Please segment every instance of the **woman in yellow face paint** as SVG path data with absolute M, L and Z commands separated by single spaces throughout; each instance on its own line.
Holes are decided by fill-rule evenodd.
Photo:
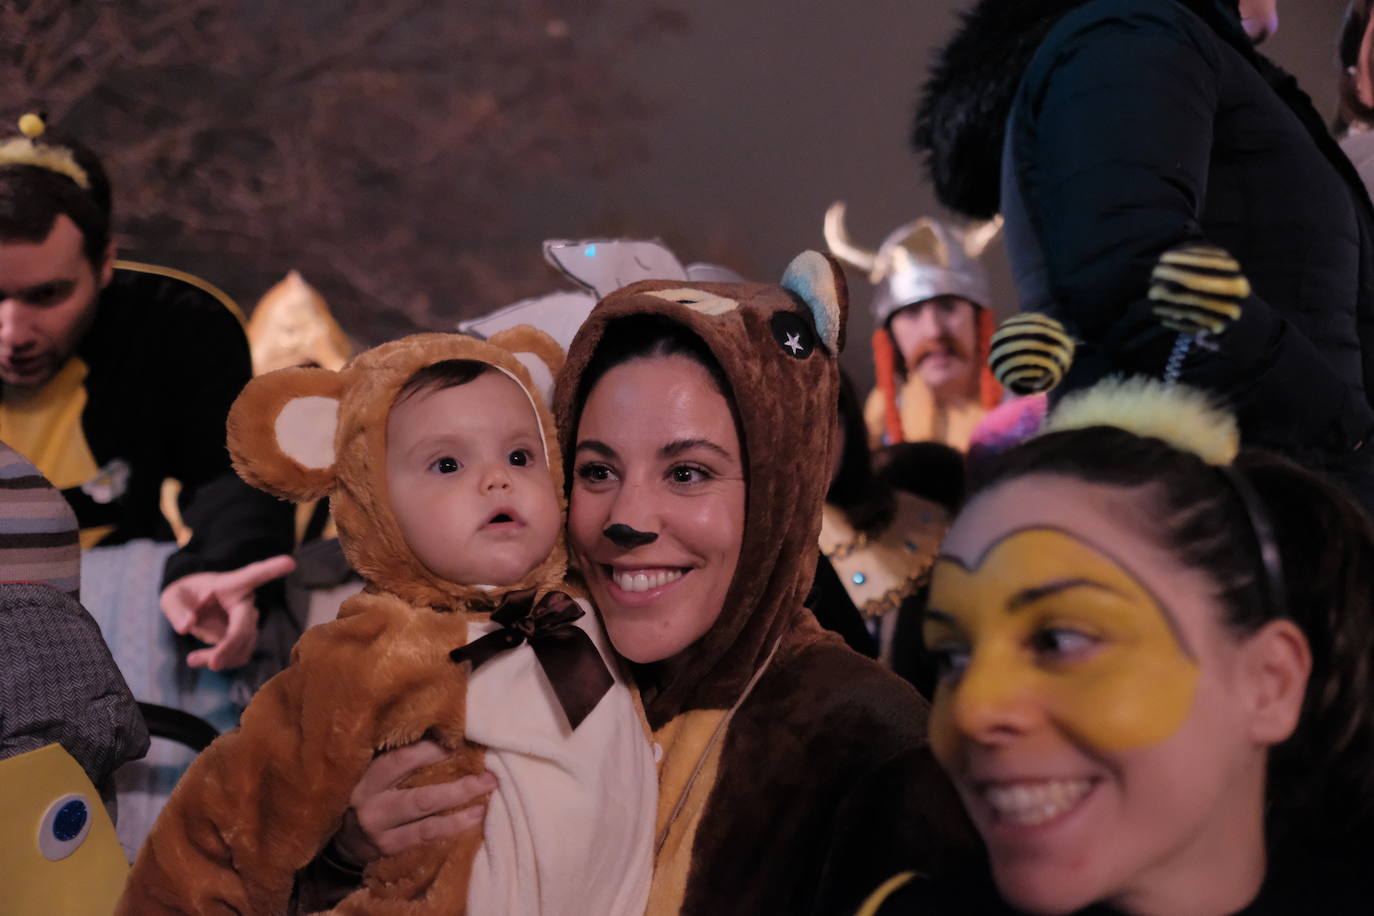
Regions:
M 1045 434 L 1005 455 L 952 526 L 934 571 L 923 637 L 942 668 L 931 721 L 931 743 L 985 841 L 996 885 L 1005 901 L 1032 913 L 1067 914 L 1095 904 L 1137 916 L 1224 916 L 1236 913 L 1362 913 L 1374 912 L 1370 825 L 1374 814 L 1374 527 L 1342 494 L 1304 469 L 1274 457 L 1243 454 L 1229 466 L 1213 466 L 1189 450 L 1109 426 Z M 975 880 L 962 895 L 914 880 L 873 913 L 1002 913 L 1001 904 L 979 902 Z
M 1202 912 L 1231 914 L 1256 894 L 1264 873 L 1262 816 L 1267 748 L 1291 733 L 1299 711 L 1309 663 L 1306 640 L 1292 621 L 1278 621 L 1251 646 L 1226 632 L 1210 581 L 1140 533 L 1145 518 L 1129 492 L 1061 476 L 1031 474 L 1006 482 L 975 502 L 952 530 L 936 570 L 924 636 L 944 667 L 931 727 L 931 742 L 986 842 L 1004 896 L 1033 910 L 1067 913 L 1100 899 L 1124 904 L 1128 912 L 1176 914 L 1195 902 Z M 1260 707 L 1249 674 L 1259 671 L 1277 688 L 1271 702 Z

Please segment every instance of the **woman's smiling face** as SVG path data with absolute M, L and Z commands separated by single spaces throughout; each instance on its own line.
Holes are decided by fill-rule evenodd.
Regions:
M 1245 691 L 1238 689 L 1244 640 L 1225 630 L 1213 583 L 1141 533 L 1151 524 L 1137 493 L 1058 476 L 1028 475 L 999 485 L 976 498 L 952 527 L 934 571 L 924 634 L 944 669 L 932 711 L 931 742 L 986 842 L 1000 890 L 1012 903 L 1035 912 L 1064 913 L 1104 900 L 1134 912 L 1159 890 L 1202 873 L 1260 831 L 1265 754 L 1247 729 Z
M 719 617 L 738 564 L 744 530 L 746 491 L 742 449 L 730 403 L 704 367 L 689 357 L 674 355 L 636 358 L 608 370 L 589 391 L 576 432 L 569 517 L 569 541 L 617 651 L 634 662 L 647 663 L 673 658 L 705 634 Z

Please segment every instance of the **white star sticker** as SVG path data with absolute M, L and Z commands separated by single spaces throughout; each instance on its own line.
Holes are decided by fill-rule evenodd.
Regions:
M 794 356 L 801 352 L 804 348 L 799 339 L 799 334 L 793 333 L 788 333 L 784 346 L 790 349 Z

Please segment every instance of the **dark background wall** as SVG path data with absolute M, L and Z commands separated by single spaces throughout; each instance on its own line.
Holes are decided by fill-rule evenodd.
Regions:
M 685 259 L 717 256 L 762 279 L 779 276 L 791 256 L 807 247 L 822 247 L 821 218 L 831 200 L 846 199 L 852 236 L 874 248 L 889 230 L 936 208 L 921 167 L 906 141 L 915 97 L 934 48 L 946 39 L 965 0 L 866 0 L 860 3 L 813 0 L 786 3 L 697 0 L 689 5 L 690 27 L 685 34 L 655 43 L 652 52 L 628 56 L 623 66 L 660 106 L 660 113 L 646 125 L 650 159 L 599 181 L 543 191 L 526 219 L 546 235 L 564 237 L 610 224 L 671 240 Z M 1334 113 L 1338 72 L 1334 47 L 1346 0 L 1280 0 L 1281 29 L 1264 51 L 1296 75 L 1324 113 Z M 869 381 L 867 286 L 861 275 L 851 270 L 852 309 L 847 365 L 863 386 Z M 990 255 L 1001 308 L 1012 309 L 1013 298 L 1000 247 Z

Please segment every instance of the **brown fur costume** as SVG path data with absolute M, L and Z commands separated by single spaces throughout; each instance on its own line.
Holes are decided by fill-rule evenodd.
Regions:
M 469 620 L 482 619 L 505 594 L 525 587 L 546 591 L 563 580 L 567 558 L 561 536 L 550 556 L 518 584 L 488 591 L 443 580 L 428 570 L 410 551 L 389 508 L 385 470 L 387 417 L 400 387 L 419 369 L 445 359 L 473 359 L 505 369 L 530 393 L 537 391 L 516 353 L 531 354 L 555 372 L 563 354 L 549 337 L 528 327 L 517 327 L 483 342 L 457 335 L 419 334 L 369 350 L 337 373 L 321 369 L 286 369 L 253 379 L 240 396 L 229 417 L 229 448 L 244 479 L 281 497 L 298 501 L 329 495 L 346 558 L 368 583 L 365 591 L 345 602 L 337 620 L 308 631 L 296 645 L 291 666 L 265 686 L 245 712 L 240 729 L 221 738 L 197 758 L 174 792 L 136 862 L 117 912 L 129 914 L 226 912 L 268 914 L 287 912 L 296 873 L 314 859 L 339 827 L 351 793 L 376 753 L 427 737 L 454 751 L 450 758 L 416 774 L 409 785 L 444 781 L 483 771 L 482 749 L 464 742 L 468 666 L 453 663 L 448 651 L 465 644 Z M 425 843 L 368 867 L 363 886 L 335 908 L 340 914 L 458 914 L 465 911 L 472 861 L 481 836 L 471 830 L 461 837 Z M 562 468 L 551 418 L 538 395 L 533 393 L 555 487 L 562 497 Z
M 609 295 L 595 309 L 573 342 L 555 400 L 564 450 L 571 454 L 580 413 L 581 381 L 605 332 L 620 318 L 650 314 L 676 321 L 701 338 L 725 372 L 738 413 L 748 487 L 744 539 L 736 575 L 712 630 L 681 654 L 671 676 L 644 665 L 639 680 L 654 737 L 663 747 L 652 914 L 851 913 L 872 889 L 899 868 L 933 869 L 943 849 L 972 842 L 962 809 L 926 747 L 927 704 L 905 683 L 822 630 L 804 604 L 814 576 L 822 501 L 830 479 L 838 384 L 836 358 L 843 340 L 847 303 L 843 276 L 836 262 L 814 251 L 794 259 L 781 285 L 641 281 Z

